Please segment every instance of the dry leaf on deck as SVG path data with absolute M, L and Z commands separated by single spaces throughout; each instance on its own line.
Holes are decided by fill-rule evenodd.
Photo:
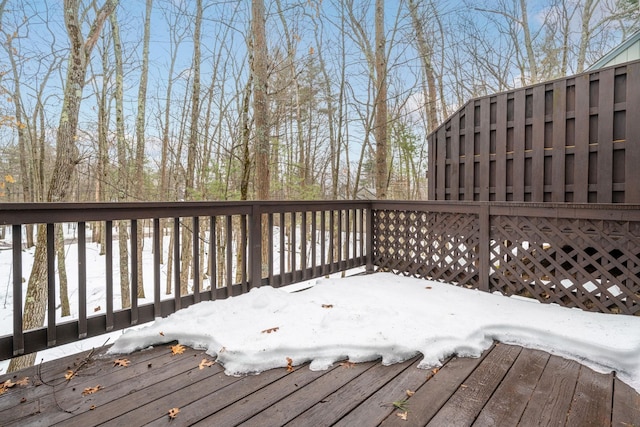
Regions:
M 347 361 L 343 361 L 345 362 L 341 362 L 340 365 L 341 366 L 348 368 L 352 368 L 356 365 L 355 364 L 354 362 Z
M 170 347 L 171 349 L 172 355 L 180 354 L 184 353 L 185 349 L 185 348 L 183 345 L 177 344 Z
M 102 389 L 101 385 L 98 385 L 94 387 L 89 387 L 84 389 L 82 393 L 83 396 L 93 394 Z
M 405 421 L 407 420 L 408 412 L 404 411 L 405 412 L 397 413 L 396 414 L 399 418 L 400 416 L 400 419 Z
M 432 289 L 432 287 L 430 286 L 426 286 L 425 289 Z
M 15 382 L 14 382 L 9 379 L 0 385 L 0 395 L 4 394 L 9 388 L 12 388 L 17 385 L 24 385 L 24 386 L 28 385 L 28 377 L 25 377 Z
M 293 360 L 291 358 L 287 357 L 286 356 L 287 366 L 287 372 L 293 372 L 294 370 L 292 363 L 293 365 Z
M 409 397 L 413 396 L 415 393 L 415 391 L 409 390 L 407 388 L 406 393 L 406 395 Z
M 98 306 L 94 308 L 94 312 L 97 312 L 101 310 L 101 308 L 102 307 Z
M 439 368 L 434 368 L 430 371 L 434 374 L 433 375 L 437 374 L 437 373 L 439 370 Z
M 169 410 L 168 413 L 170 419 L 175 419 L 180 411 L 179 408 L 173 408 Z
M 114 366 L 128 367 L 130 365 L 130 361 L 127 359 L 116 359 L 114 362 Z
M 266 329 L 260 332 L 262 333 L 266 333 L 268 334 L 273 332 L 277 332 L 279 329 L 279 327 L 275 327 L 267 329 Z
M 162 331 L 160 332 L 159 333 L 160 336 L 164 336 L 164 334 Z
M 206 367 L 211 367 L 215 362 L 211 360 L 205 358 L 200 362 L 199 367 L 200 371 Z
M 74 377 L 76 373 L 74 371 L 68 370 L 65 375 L 65 379 L 68 381 L 69 381 Z
M 322 304 L 322 308 L 328 308 L 326 309 L 333 308 L 333 305 L 331 304 Z

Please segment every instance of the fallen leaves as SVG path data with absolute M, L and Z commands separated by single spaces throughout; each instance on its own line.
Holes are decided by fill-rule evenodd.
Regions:
M 354 362 L 347 361 L 343 361 L 345 362 L 341 362 L 340 365 L 341 366 L 348 368 L 352 368 L 356 365 L 355 364 Z
M 205 358 L 200 362 L 199 367 L 200 371 L 206 367 L 210 367 L 214 365 L 215 361 L 213 361 Z
M 97 306 L 94 308 L 94 312 L 99 312 L 101 310 L 101 306 Z
M 168 411 L 168 415 L 171 420 L 176 418 L 179 412 L 180 412 L 179 408 L 175 407 L 176 408 L 172 408 Z
M 265 333 L 269 334 L 273 332 L 277 332 L 279 329 L 279 327 L 272 327 L 274 328 L 269 328 L 262 331 L 261 332 L 261 333 Z
M 292 372 L 294 371 L 293 364 L 293 360 L 291 358 L 287 357 L 286 356 L 287 366 L 287 372 Z
M 322 308 L 326 308 L 328 309 L 333 308 L 333 305 L 331 304 L 322 304 Z
M 25 386 L 29 384 L 28 379 L 28 377 L 25 377 L 15 382 L 14 382 L 10 379 L 6 380 L 4 383 L 0 384 L 0 395 L 4 394 L 9 389 L 14 387 L 17 385 L 21 386 Z
M 403 411 L 405 412 L 396 413 L 397 416 L 400 417 L 401 420 L 407 421 L 408 413 L 407 411 Z
M 97 385 L 94 387 L 89 387 L 84 389 L 82 393 L 83 397 L 84 396 L 96 393 L 97 392 L 102 389 L 102 387 L 101 385 Z
M 439 372 L 439 368 L 433 368 L 431 371 L 433 375 L 437 374 Z
M 71 370 L 68 370 L 64 376 L 67 381 L 70 381 L 76 374 L 76 372 Z
M 430 286 L 426 286 L 425 289 L 429 289 L 429 290 L 433 288 Z
M 177 344 L 170 347 L 172 355 L 183 354 L 186 348 L 183 345 Z
M 410 397 L 414 395 L 415 393 L 416 392 L 408 389 L 405 392 L 408 397 Z
M 130 361 L 127 359 L 116 359 L 114 362 L 114 367 L 116 366 L 127 367 L 130 365 Z

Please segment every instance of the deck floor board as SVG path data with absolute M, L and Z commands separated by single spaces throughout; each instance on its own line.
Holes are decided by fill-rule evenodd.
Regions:
M 200 360 L 208 357 L 202 350 L 188 349 L 182 355 L 172 355 L 167 345 L 125 356 L 131 363 L 126 367 L 114 364 L 116 357 L 104 354 L 105 348 L 79 354 L 0 377 L 0 381 L 29 377 L 29 385 L 13 387 L 0 396 L 0 424 L 8 426 L 76 426 L 113 425 L 142 426 L 234 425 L 251 426 L 309 425 L 362 426 L 488 425 L 557 425 L 640 426 L 640 394 L 611 374 L 601 374 L 577 363 L 544 352 L 498 343 L 477 358 L 450 357 L 438 370 L 417 369 L 421 357 L 385 367 L 378 361 L 355 364 L 337 364 L 325 371 L 311 371 L 307 365 L 297 366 L 292 373 L 283 368 L 241 377 L 227 376 L 219 364 L 199 369 Z M 406 421 L 399 417 L 403 412 L 392 403 L 406 399 Z M 77 370 L 77 374 L 68 382 L 63 377 L 68 370 Z M 180 410 L 175 419 L 169 420 L 168 412 L 172 407 Z M 83 394 L 84 389 L 99 386 L 94 394 Z

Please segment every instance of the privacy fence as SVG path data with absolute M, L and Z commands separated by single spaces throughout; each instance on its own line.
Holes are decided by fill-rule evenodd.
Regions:
M 597 203 L 640 203 L 640 73 L 640 62 L 636 61 L 472 100 L 456 112 L 429 136 L 429 200 L 514 201 Z
M 238 295 L 260 285 L 282 286 L 360 267 L 367 271 L 382 270 L 484 290 L 532 297 L 542 302 L 608 313 L 640 314 L 640 205 L 539 204 L 525 203 L 463 202 L 316 201 L 312 202 L 222 202 L 91 204 L 4 204 L 0 206 L 0 228 L 5 226 L 0 255 L 11 258 L 2 274 L 9 281 L 4 299 L 13 311 L 12 333 L 0 337 L 0 360 L 140 324 L 198 302 Z M 44 298 L 46 309 L 46 326 L 25 330 L 22 314 L 27 301 L 26 289 L 32 273 L 31 262 L 41 256 L 44 276 L 38 298 Z M 60 317 L 62 266 L 69 281 L 71 316 Z M 25 247 L 25 234 L 31 225 L 38 225 L 41 252 Z M 122 288 L 123 266 L 130 287 Z M 97 288 L 105 297 L 99 302 L 94 297 Z

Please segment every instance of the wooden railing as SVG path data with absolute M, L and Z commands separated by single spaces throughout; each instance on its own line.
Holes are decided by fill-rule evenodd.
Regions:
M 383 270 L 493 292 L 531 297 L 543 302 L 607 313 L 640 315 L 640 205 L 614 204 L 570 204 L 487 202 L 314 201 L 310 202 L 216 202 L 89 204 L 0 204 L 0 226 L 11 228 L 11 294 L 23 296 L 31 272 L 23 264 L 24 241 L 24 233 L 30 223 L 40 225 L 46 249 L 47 326 L 25 331 L 22 315 L 25 298 L 13 298 L 13 333 L 0 338 L 0 360 L 122 329 L 161 317 L 197 302 L 238 295 L 260 285 L 282 286 L 362 266 L 366 271 Z M 68 319 L 56 317 L 58 302 L 56 266 L 57 223 L 76 228 L 77 265 L 67 267 L 77 270 L 77 294 L 70 299 L 76 313 Z M 118 235 L 125 232 L 131 236 L 127 239 L 131 305 L 124 307 L 118 297 Z M 153 266 L 143 281 L 153 283 L 153 295 L 138 298 L 138 240 L 151 245 L 154 254 L 142 264 Z M 92 306 L 87 292 L 99 280 L 106 297 L 100 307 Z M 105 270 L 87 272 L 89 248 Z M 88 231 L 97 226 L 102 228 L 100 244 L 90 241 Z M 188 252 L 191 256 L 189 277 L 184 278 L 182 260 Z
M 570 204 L 473 202 L 414 202 L 408 203 L 374 202 L 372 206 L 373 218 L 373 264 L 377 267 L 406 275 L 436 280 L 507 295 L 520 295 L 534 298 L 542 302 L 606 313 L 640 314 L 640 205 L 602 204 Z
M 11 227 L 12 273 L 12 296 L 23 296 L 31 273 L 23 267 L 24 232 L 30 224 L 38 225 L 42 229 L 46 274 L 42 295 L 47 295 L 46 326 L 24 331 L 22 314 L 25 304 L 23 298 L 13 298 L 13 334 L 0 337 L 0 360 L 118 330 L 161 317 L 197 302 L 238 295 L 260 285 L 282 286 L 362 266 L 367 263 L 366 230 L 370 214 L 368 202 L 317 201 L 313 202 L 223 202 L 64 204 L 0 204 L 0 226 Z M 57 226 L 63 224 L 76 230 L 78 265 L 66 267 L 77 271 L 77 294 L 70 302 L 77 314 L 70 320 L 57 318 L 59 299 L 56 252 L 60 245 L 56 238 Z M 89 306 L 87 260 L 87 247 L 104 253 L 100 260 L 105 269 L 101 274 L 106 298 L 101 304 Z M 151 275 L 143 280 L 153 282 L 153 296 L 138 298 L 138 253 L 136 249 L 139 241 L 150 242 L 153 250 Z M 128 233 L 127 245 L 130 286 L 130 305 L 124 308 L 118 295 L 120 279 L 115 272 L 119 262 L 117 234 Z M 101 243 L 92 243 L 88 235 L 93 227 L 101 227 Z M 188 278 L 183 273 L 182 260 L 188 250 L 190 258 Z M 165 255 L 172 258 L 171 263 L 164 263 Z

